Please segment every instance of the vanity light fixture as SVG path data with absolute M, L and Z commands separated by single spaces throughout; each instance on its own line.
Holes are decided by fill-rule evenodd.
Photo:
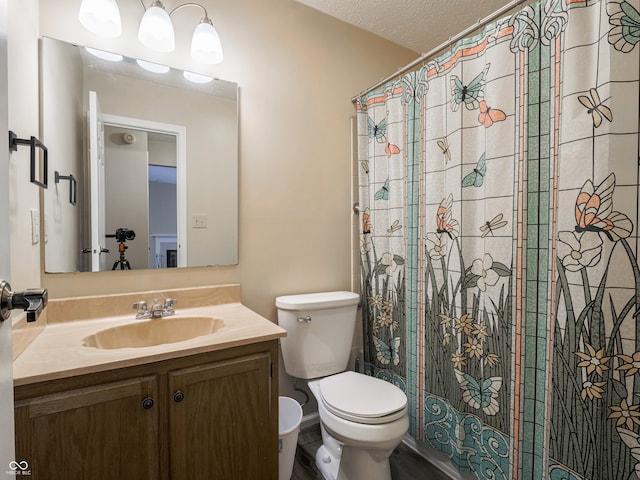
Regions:
M 188 71 L 184 71 L 183 76 L 188 80 L 194 83 L 204 84 L 212 81 L 213 77 L 210 76 L 197 73 Z
M 223 53 L 220 38 L 206 9 L 203 5 L 191 2 L 179 5 L 168 12 L 161 0 L 154 0 L 148 8 L 144 4 L 143 0 L 139 0 L 145 11 L 139 25 L 138 38 L 142 44 L 151 49 L 161 52 L 172 52 L 175 48 L 175 36 L 171 16 L 180 9 L 191 6 L 201 8 L 204 15 L 194 30 L 191 43 L 191 55 L 196 61 L 206 64 L 217 64 L 223 60 Z M 120 17 L 116 0 L 82 0 L 79 16 L 80 21 L 88 29 L 99 36 L 116 37 L 121 34 Z M 117 17 L 117 28 L 113 26 L 116 22 L 110 19 Z
M 205 10 L 205 16 L 196 27 L 193 34 L 191 45 L 191 57 L 204 64 L 217 64 L 223 61 L 223 55 L 221 43 L 219 36 Z
M 138 38 L 143 45 L 153 50 L 160 52 L 172 52 L 175 48 L 175 38 L 173 26 L 169 14 L 160 0 L 155 0 L 145 12 L 140 22 L 138 34 Z
M 86 51 L 99 58 L 108 61 L 114 62 L 118 62 L 123 60 L 123 56 L 121 55 L 110 52 L 89 47 L 85 47 Z
M 144 69 L 153 73 L 163 74 L 168 72 L 171 68 L 167 66 L 143 60 L 137 59 L 136 61 L 139 66 Z

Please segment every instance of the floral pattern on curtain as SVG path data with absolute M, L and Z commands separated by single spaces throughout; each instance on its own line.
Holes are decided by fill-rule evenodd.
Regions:
M 640 274 L 637 230 L 640 200 L 640 2 L 636 0 L 543 0 L 485 27 L 478 35 L 459 41 L 441 56 L 357 100 L 358 120 L 362 255 L 361 262 L 366 372 L 399 385 L 408 394 L 412 436 L 446 454 L 457 468 L 483 479 L 640 479 Z
M 406 126 L 413 115 L 413 106 L 410 97 L 413 87 L 413 74 L 390 86 L 369 102 L 365 100 L 358 104 L 361 114 L 358 122 L 359 152 L 362 183 L 360 187 L 361 231 L 361 273 L 363 281 L 363 293 L 366 299 L 363 303 L 364 327 L 366 370 L 372 375 L 388 380 L 406 391 L 407 387 L 406 357 L 411 354 L 407 352 L 406 289 L 406 253 L 404 232 L 407 219 L 406 187 L 405 182 L 407 161 L 410 155 L 406 131 Z

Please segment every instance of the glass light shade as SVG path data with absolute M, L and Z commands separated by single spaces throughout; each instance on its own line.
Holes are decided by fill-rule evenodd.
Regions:
M 194 31 L 191 44 L 191 57 L 204 64 L 215 64 L 220 63 L 223 59 L 223 55 L 221 43 L 219 36 L 209 19 L 205 18 L 197 25 Z
M 117 54 L 101 50 L 88 47 L 85 47 L 86 51 L 99 58 L 105 60 L 113 62 L 117 62 L 123 59 L 122 55 Z
M 97 35 L 110 38 L 114 38 L 120 36 L 122 31 L 120 13 L 117 4 L 115 0 L 82 0 L 78 15 L 79 22 L 86 28 Z
M 147 47 L 159 52 L 172 52 L 175 48 L 175 39 L 173 27 L 170 17 L 160 2 L 156 1 L 152 6 L 147 9 L 141 20 L 139 28 L 138 37 L 141 43 Z
M 187 71 L 183 71 L 183 76 L 188 80 L 195 83 L 199 83 L 202 84 L 211 82 L 213 79 L 213 77 L 205 75 Z
M 144 69 L 151 72 L 156 73 L 162 74 L 167 73 L 171 68 L 167 66 L 138 59 L 136 61 L 139 66 Z

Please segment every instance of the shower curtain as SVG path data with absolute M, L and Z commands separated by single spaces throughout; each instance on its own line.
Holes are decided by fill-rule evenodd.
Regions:
M 411 436 L 446 454 L 458 469 L 481 479 L 561 479 L 624 480 L 640 477 L 640 272 L 637 228 L 640 202 L 640 0 L 543 0 L 484 27 L 478 35 L 458 41 L 443 55 L 357 99 L 361 261 L 366 372 L 395 384 L 405 391 L 409 400 Z

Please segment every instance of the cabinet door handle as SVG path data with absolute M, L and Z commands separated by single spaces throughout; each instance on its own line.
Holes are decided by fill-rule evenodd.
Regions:
M 183 392 L 179 390 L 174 393 L 173 398 L 174 402 L 178 403 L 184 400 L 185 396 Z
M 149 397 L 147 397 L 143 399 L 142 404 L 142 408 L 146 410 L 150 409 L 154 406 L 154 402 L 153 398 Z

